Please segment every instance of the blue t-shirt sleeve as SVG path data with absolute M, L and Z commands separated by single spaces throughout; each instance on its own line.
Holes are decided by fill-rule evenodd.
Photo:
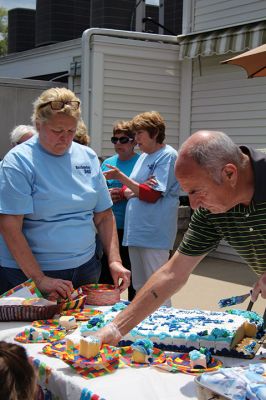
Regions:
M 16 169 L 8 166 L 4 166 L 3 162 L 0 169 L 0 213 L 4 214 L 8 214 L 21 215 L 33 213 L 33 209 L 32 188 L 29 177 L 21 170 Z
M 101 168 L 99 168 L 99 172 L 97 176 L 97 178 L 95 182 L 96 187 L 95 188 L 98 194 L 98 200 L 95 208 L 95 212 L 100 212 L 112 207 L 113 203 L 111 199 L 107 185 L 106 180 L 102 172 Z
M 157 185 L 154 188 L 154 190 L 160 191 L 165 195 L 173 184 L 177 182 L 174 173 L 174 165 L 176 157 L 173 156 L 173 154 L 165 154 L 164 156 L 159 159 L 155 166 L 153 173 L 157 181 Z

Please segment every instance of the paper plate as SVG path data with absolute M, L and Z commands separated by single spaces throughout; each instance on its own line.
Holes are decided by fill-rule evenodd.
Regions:
M 57 319 L 50 319 L 46 320 L 38 320 L 33 322 L 32 325 L 34 327 L 43 329 L 52 330 L 50 329 L 58 330 L 66 332 L 66 330 L 65 328 L 60 326 L 59 324 L 59 320 Z
M 94 367 L 103 368 L 119 360 L 119 350 L 115 347 L 107 345 L 103 345 L 102 348 L 97 356 L 88 359 L 82 356 L 80 356 L 78 350 L 74 349 L 70 352 L 66 350 L 66 344 L 65 339 L 48 345 L 43 348 L 43 352 L 47 355 L 54 356 L 60 358 L 76 367 L 83 368 Z
M 161 363 L 165 362 L 166 357 L 164 352 L 156 348 L 153 348 L 153 352 L 151 357 L 152 361 L 149 363 L 137 363 L 133 361 L 132 362 L 132 357 L 133 351 L 131 347 L 132 346 L 126 346 L 118 349 L 120 353 L 120 363 L 123 364 L 128 365 L 135 368 L 145 367 L 153 365 L 153 361 L 154 363 L 156 361 Z
M 61 359 L 69 365 L 79 374 L 88 379 L 97 377 L 112 373 L 119 367 L 119 353 L 117 348 L 105 345 L 103 347 L 100 352 L 100 355 L 97 357 L 89 359 L 79 356 L 77 349 L 73 349 L 73 352 L 66 352 L 66 344 L 65 340 L 56 342 L 50 343 L 43 347 L 43 351 L 46 355 L 56 357 Z
M 167 356 L 163 362 L 160 358 L 154 361 L 152 365 L 153 366 L 161 368 L 167 370 L 171 372 L 181 372 L 191 374 L 196 374 L 194 375 L 200 374 L 204 372 L 211 372 L 216 370 L 222 367 L 222 362 L 212 356 L 207 368 L 191 368 L 189 354 L 187 353 L 175 353 L 175 354 Z
M 50 337 L 46 339 L 41 339 L 31 340 L 26 336 L 25 332 L 20 332 L 20 333 L 16 335 L 15 340 L 21 343 L 46 343 L 53 342 L 61 340 L 65 337 L 66 333 L 65 331 L 59 330 L 50 330 Z
M 61 312 L 61 315 L 66 316 L 73 316 L 75 317 L 77 321 L 87 321 L 94 316 L 100 314 L 102 314 L 102 311 L 93 309 L 86 308 L 88 309 L 79 310 L 81 309 L 75 310 L 69 310 Z

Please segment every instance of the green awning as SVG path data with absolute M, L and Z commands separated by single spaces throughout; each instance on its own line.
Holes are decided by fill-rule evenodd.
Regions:
M 187 58 L 193 59 L 199 56 L 203 56 L 220 55 L 232 52 L 232 53 L 245 51 L 259 46 L 266 43 L 266 21 L 265 21 L 255 23 L 208 32 L 178 36 L 180 47 L 179 59 L 181 60 Z

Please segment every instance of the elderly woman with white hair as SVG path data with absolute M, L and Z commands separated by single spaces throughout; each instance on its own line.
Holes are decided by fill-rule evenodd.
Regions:
M 69 297 L 73 289 L 88 283 L 97 283 L 100 275 L 100 266 L 95 254 L 95 234 L 97 230 L 108 258 L 110 270 L 115 284 L 122 291 L 128 287 L 130 280 L 130 272 L 122 266 L 118 248 L 118 241 L 114 217 L 111 209 L 112 203 L 105 180 L 96 154 L 92 149 L 73 142 L 78 122 L 81 118 L 80 101 L 73 92 L 65 88 L 52 88 L 43 92 L 35 102 L 32 120 L 38 132 L 35 138 L 27 141 L 9 151 L 0 165 L 0 218 L 1 244 L 0 292 L 3 292 L 23 282 L 28 278 L 32 278 L 41 292 L 47 294 L 49 298 Z
M 28 140 L 32 137 L 37 134 L 37 132 L 35 128 L 31 125 L 17 125 L 10 133 L 10 140 L 12 147 L 16 147 L 15 146 L 24 142 Z

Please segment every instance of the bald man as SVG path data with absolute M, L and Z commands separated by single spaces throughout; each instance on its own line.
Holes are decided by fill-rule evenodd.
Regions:
M 259 277 L 253 288 L 252 301 L 256 300 L 259 295 L 266 300 L 266 171 L 266 155 L 245 146 L 238 147 L 228 136 L 221 132 L 209 131 L 198 131 L 188 138 L 181 147 L 175 166 L 175 174 L 183 190 L 188 193 L 191 206 L 194 210 L 189 227 L 177 251 L 169 261 L 153 274 L 128 307 L 117 316 L 115 320 L 97 333 L 102 339 L 104 343 L 116 344 L 125 334 L 155 310 L 167 299 L 184 286 L 192 272 L 202 259 L 224 239 L 241 255 Z

